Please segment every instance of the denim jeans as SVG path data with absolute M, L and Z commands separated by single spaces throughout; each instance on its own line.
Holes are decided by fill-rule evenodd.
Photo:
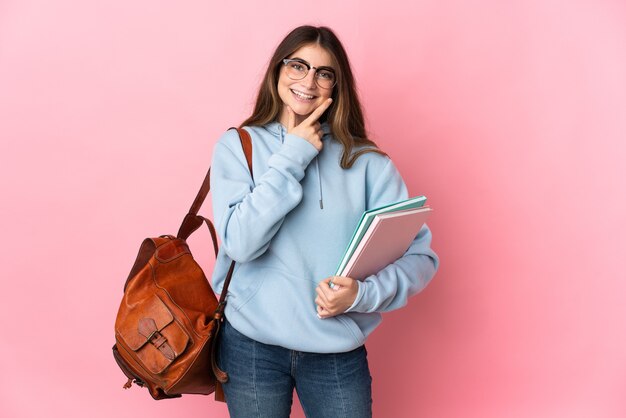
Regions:
M 303 409 L 308 418 L 364 418 L 372 416 L 371 379 L 367 359 L 367 352 L 364 345 L 349 352 L 324 354 L 295 351 L 278 346 L 264 344 L 249 338 L 239 332 L 226 320 L 220 333 L 217 357 L 218 365 L 229 374 L 229 380 L 223 386 L 230 416 L 236 418 L 274 418 L 289 417 L 295 387 Z

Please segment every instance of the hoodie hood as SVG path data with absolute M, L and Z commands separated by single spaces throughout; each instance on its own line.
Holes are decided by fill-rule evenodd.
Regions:
M 274 121 L 265 125 L 266 129 L 271 132 L 282 140 L 287 132 L 287 128 L 278 121 Z M 324 133 L 323 141 L 331 131 L 329 123 L 325 121 L 321 123 L 322 129 Z

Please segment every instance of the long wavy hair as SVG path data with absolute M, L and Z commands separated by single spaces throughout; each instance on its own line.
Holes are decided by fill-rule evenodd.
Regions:
M 356 91 L 354 79 L 346 52 L 338 38 L 330 28 L 305 25 L 296 28 L 289 33 L 277 47 L 271 59 L 259 89 L 254 111 L 240 126 L 261 126 L 277 120 L 281 112 L 283 104 L 277 89 L 279 74 L 283 64 L 282 61 L 304 45 L 317 44 L 326 50 L 331 56 L 336 72 L 337 82 L 331 95 L 333 102 L 331 106 L 318 121 L 329 123 L 332 135 L 343 145 L 343 152 L 339 166 L 345 169 L 350 168 L 359 156 L 369 152 L 374 152 L 384 155 L 388 155 L 378 148 L 374 142 L 367 138 L 362 110 Z M 353 148 L 361 146 L 365 147 L 353 153 Z

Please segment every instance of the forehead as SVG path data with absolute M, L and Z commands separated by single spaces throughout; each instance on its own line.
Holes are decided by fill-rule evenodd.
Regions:
M 315 67 L 326 66 L 333 67 L 333 61 L 332 57 L 328 51 L 317 44 L 310 44 L 302 47 L 293 52 L 288 58 L 293 58 L 297 57 L 305 60 L 311 65 Z

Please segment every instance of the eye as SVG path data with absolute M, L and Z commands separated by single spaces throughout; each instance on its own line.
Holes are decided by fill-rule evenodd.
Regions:
M 305 68 L 303 64 L 296 62 L 292 62 L 290 65 L 292 66 L 290 67 L 297 71 L 305 71 Z
M 332 72 L 328 71 L 319 71 L 318 73 L 318 77 L 325 79 L 332 80 L 334 79 L 334 75 Z

